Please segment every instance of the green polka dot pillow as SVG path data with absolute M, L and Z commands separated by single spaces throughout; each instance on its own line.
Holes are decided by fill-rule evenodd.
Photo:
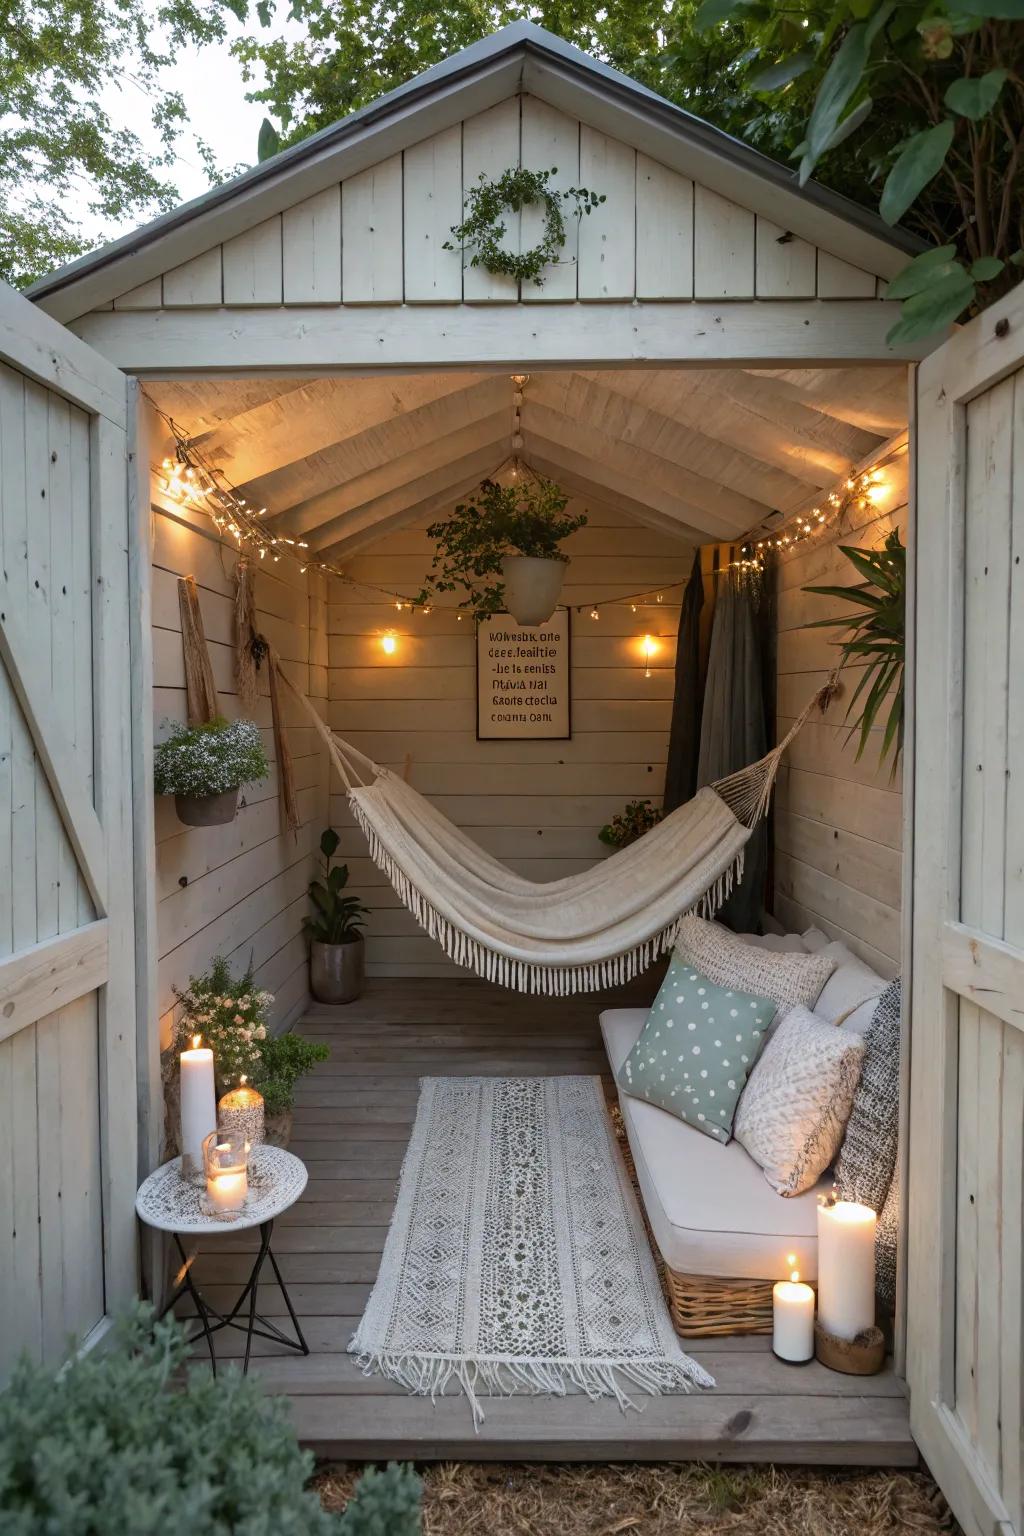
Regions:
M 665 1109 L 690 1125 L 724 1143 L 731 1139 L 735 1107 L 764 1042 L 778 1006 L 773 1000 L 714 983 L 684 960 L 674 958 L 638 1039 L 620 1069 L 617 1082 L 626 1093 Z

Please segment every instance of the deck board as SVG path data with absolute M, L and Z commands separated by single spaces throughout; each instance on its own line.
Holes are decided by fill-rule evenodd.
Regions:
M 611 1401 L 591 1402 L 579 1393 L 486 1399 L 484 1424 L 475 1434 L 466 1401 L 451 1391 L 434 1402 L 414 1397 L 379 1375 L 364 1376 L 346 1350 L 376 1276 L 422 1075 L 592 1074 L 609 1082 L 596 1019 L 602 1005 L 644 1002 L 654 990 L 650 981 L 614 998 L 527 999 L 467 980 L 372 981 L 360 1002 L 341 1009 L 312 1006 L 299 1030 L 330 1045 L 332 1057 L 299 1087 L 292 1145 L 310 1169 L 305 1195 L 275 1226 L 274 1249 L 312 1351 L 309 1357 L 283 1356 L 268 1341 L 255 1341 L 252 1372 L 267 1390 L 289 1396 L 298 1437 L 319 1455 L 357 1459 L 389 1457 L 540 1460 L 687 1459 L 885 1466 L 916 1464 L 904 1386 L 889 1370 L 869 1379 L 839 1376 L 818 1365 L 790 1368 L 774 1358 L 765 1337 L 692 1340 L 686 1347 L 717 1379 L 714 1391 L 642 1400 L 643 1412 L 625 1414 Z M 234 1299 L 256 1245 L 253 1233 L 224 1233 L 196 1261 L 196 1277 L 216 1304 Z M 260 1287 L 260 1310 L 272 1318 L 284 1315 L 283 1297 L 275 1284 Z M 237 1359 L 245 1345 L 239 1333 L 218 1339 L 220 1356 Z M 193 1369 L 209 1368 L 198 1355 Z

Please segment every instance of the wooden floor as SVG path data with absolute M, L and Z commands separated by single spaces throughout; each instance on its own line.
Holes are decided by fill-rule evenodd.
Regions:
M 890 1373 L 862 1380 L 832 1373 L 815 1363 L 795 1368 L 776 1361 L 765 1338 L 694 1341 L 689 1350 L 717 1379 L 714 1391 L 643 1400 L 643 1412 L 623 1414 L 611 1400 L 519 1396 L 487 1400 L 485 1422 L 476 1435 L 465 1398 L 452 1394 L 431 1404 L 376 1376 L 364 1377 L 345 1351 L 376 1276 L 422 1075 L 529 1075 L 607 1073 L 596 1016 L 602 1004 L 647 1001 L 642 995 L 535 1002 L 473 981 L 372 981 L 362 1001 L 344 1008 L 311 1007 L 300 1033 L 331 1045 L 331 1057 L 299 1089 L 291 1149 L 308 1163 L 310 1178 L 303 1200 L 277 1222 L 273 1244 L 311 1349 L 310 1357 L 282 1356 L 258 1341 L 253 1366 L 268 1390 L 289 1395 L 299 1438 L 320 1456 L 354 1459 L 382 1458 L 516 1460 L 697 1459 L 715 1461 L 907 1465 L 916 1460 L 903 1385 Z M 215 1302 L 231 1302 L 250 1265 L 251 1233 L 226 1234 L 197 1260 L 196 1276 Z M 273 1318 L 285 1313 L 278 1287 L 260 1285 L 260 1309 Z M 241 1334 L 221 1335 L 219 1354 L 241 1353 Z

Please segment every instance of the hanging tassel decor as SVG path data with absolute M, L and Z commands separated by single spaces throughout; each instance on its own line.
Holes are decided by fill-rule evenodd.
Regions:
M 283 825 L 296 836 L 301 825 L 295 794 L 293 765 L 283 726 L 279 693 L 279 673 L 277 656 L 267 647 L 269 683 L 275 751 L 278 774 L 280 811 Z
M 203 625 L 197 587 L 194 577 L 189 575 L 178 578 L 179 605 L 186 688 L 187 718 L 190 727 L 205 724 L 219 716 L 219 705 Z
M 255 571 L 246 556 L 240 556 L 235 569 L 235 674 L 238 697 L 241 708 L 250 715 L 254 712 L 258 696 L 258 671 L 265 652 L 265 644 L 258 632 L 255 599 Z

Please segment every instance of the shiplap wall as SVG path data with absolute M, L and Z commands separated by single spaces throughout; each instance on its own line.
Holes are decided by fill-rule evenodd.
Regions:
M 556 879 L 588 868 L 608 852 L 597 838 L 598 829 L 631 798 L 648 797 L 660 803 L 670 719 L 681 583 L 690 576 L 692 549 L 592 501 L 576 501 L 570 510 L 586 510 L 591 521 L 565 545 L 571 559 L 565 595 L 569 603 L 619 596 L 663 583 L 666 600 L 631 612 L 627 604 L 603 609 L 598 620 L 572 613 L 573 739 L 547 742 L 476 741 L 475 642 L 471 620 L 456 621 L 454 612 L 400 613 L 372 592 L 333 580 L 328 613 L 330 672 L 329 723 L 362 751 L 400 772 L 408 765 L 410 781 L 487 850 L 532 880 Z M 455 972 L 369 861 L 363 839 L 334 783 L 331 804 L 355 891 L 373 907 L 368 930 L 367 967 L 376 975 L 435 975 Z M 402 592 L 419 590 L 433 547 L 422 528 L 410 528 L 380 540 L 347 564 L 348 575 Z M 639 640 L 645 633 L 658 637 L 659 651 L 646 678 Z M 384 630 L 395 630 L 400 642 L 393 657 L 386 657 L 379 643 Z
M 300 928 L 308 907 L 307 888 L 327 810 L 326 762 L 321 746 L 298 704 L 283 694 L 282 702 L 302 824 L 297 837 L 281 830 L 271 714 L 264 671 L 256 716 L 273 769 L 265 783 L 245 788 L 236 818 L 230 825 L 192 830 L 178 822 L 172 797 L 159 797 L 156 806 L 156 889 L 158 918 L 160 1039 L 165 1044 L 174 1002 L 173 987 L 184 988 L 190 976 L 205 970 L 216 953 L 226 955 L 238 971 L 254 960 L 257 983 L 275 993 L 274 1023 L 287 1023 L 308 999 L 306 944 Z M 153 606 L 154 704 L 157 740 L 162 739 L 161 722 L 185 718 L 184 676 L 177 585 L 178 576 L 192 574 L 198 585 L 204 626 L 223 714 L 238 716 L 233 669 L 233 552 L 156 510 L 153 517 Z M 326 703 L 327 671 L 324 577 L 283 562 L 257 568 L 256 595 L 259 625 L 281 655 L 283 672 L 320 707 Z
M 902 802 L 899 773 L 891 779 L 889 765 L 878 767 L 882 730 L 874 731 L 859 763 L 844 717 L 857 677 L 852 667 L 844 680 L 842 692 L 823 717 L 813 716 L 792 745 L 779 775 L 775 821 L 775 915 L 787 930 L 800 931 L 813 924 L 842 940 L 882 974 L 893 975 L 899 966 L 902 853 Z M 905 529 L 907 495 L 907 460 L 903 455 L 885 469 L 886 485 L 876 506 L 850 509 L 833 529 L 796 546 L 780 563 L 778 602 L 778 732 L 782 734 L 839 658 L 835 641 L 842 631 L 806 629 L 808 622 L 843 613 L 844 603 L 802 591 L 806 585 L 848 585 L 860 579 L 838 546 L 843 544 L 877 548 L 893 526 Z
M 875 298 L 884 286 L 871 274 L 792 235 L 788 231 L 531 96 L 516 96 L 410 147 L 113 300 L 117 311 L 291 305 L 555 302 L 559 301 Z M 464 197 L 482 173 L 494 178 L 517 164 L 536 170 L 558 168 L 552 187 L 583 186 L 605 194 L 607 201 L 579 223 L 567 217 L 567 238 L 560 263 L 548 272 L 541 287 L 464 265 L 461 250 L 445 250 L 452 226 L 462 221 Z M 504 243 L 512 252 L 533 247 L 541 237 L 541 211 L 535 207 L 507 216 Z

